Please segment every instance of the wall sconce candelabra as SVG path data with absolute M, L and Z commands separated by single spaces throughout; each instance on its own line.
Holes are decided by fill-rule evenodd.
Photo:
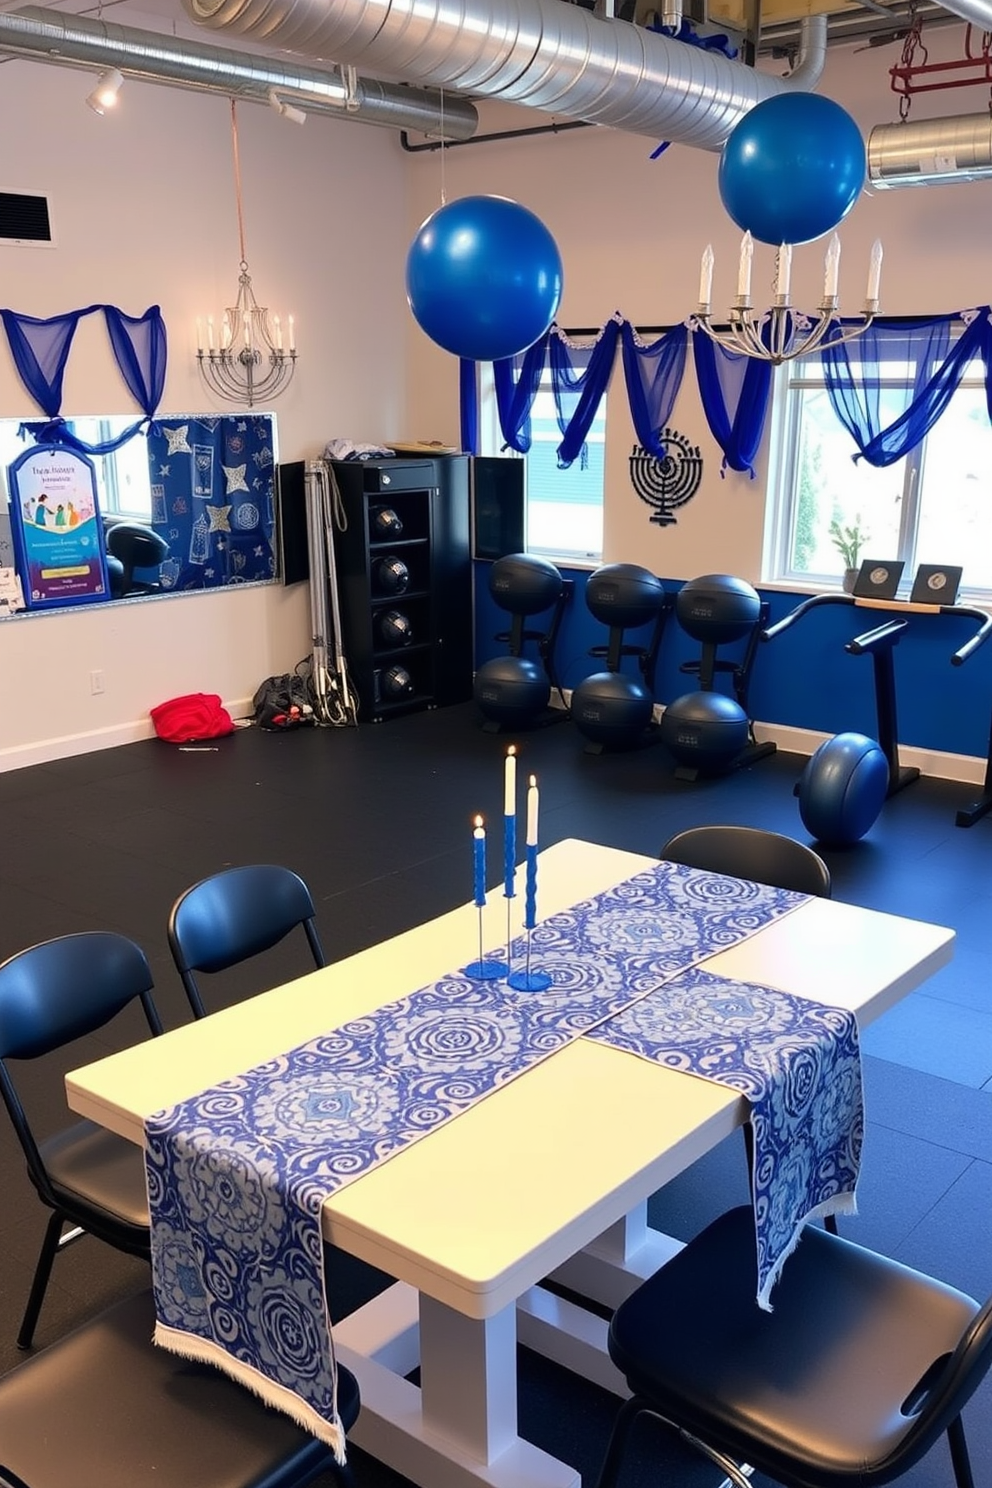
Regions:
M 246 256 L 235 100 L 231 100 L 231 107 L 234 168 L 241 256 L 237 295 L 234 304 L 225 308 L 218 334 L 213 315 L 206 318 L 206 345 L 204 341 L 202 318 L 197 319 L 197 362 L 204 381 L 222 399 L 252 407 L 259 400 L 272 400 L 286 388 L 294 375 L 297 358 L 294 316 L 289 314 L 285 338 L 280 315 L 274 315 L 270 326 L 268 309 L 257 302 Z
M 790 290 L 793 245 L 782 243 L 777 252 L 773 304 L 765 311 L 754 311 L 751 298 L 753 240 L 750 232 L 745 232 L 741 245 L 737 293 L 729 310 L 726 326 L 714 327 L 711 316 L 711 302 L 714 255 L 710 244 L 702 254 L 698 308 L 692 323 L 724 349 L 777 364 L 809 354 L 825 344 L 829 346 L 852 340 L 865 333 L 878 312 L 881 264 L 883 255 L 882 243 L 876 239 L 871 250 L 863 319 L 858 325 L 843 327 L 839 320 L 839 282 L 840 238 L 833 232 L 826 250 L 823 293 L 816 319 L 792 309 Z

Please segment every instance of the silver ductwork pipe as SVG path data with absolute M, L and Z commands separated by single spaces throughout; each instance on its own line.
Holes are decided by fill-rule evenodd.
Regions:
M 867 146 L 869 183 L 877 189 L 979 181 L 992 179 L 992 117 L 987 110 L 980 114 L 915 122 L 902 122 L 877 126 L 870 133 Z
M 472 138 L 478 126 L 478 112 L 468 100 L 442 97 L 437 91 L 349 76 L 342 70 L 322 70 L 256 55 L 37 7 L 24 7 L 15 12 L 0 12 L 0 51 L 48 62 L 118 69 L 125 77 L 207 91 L 268 105 L 270 91 L 308 112 L 329 113 L 362 122 L 460 140 Z
M 756 71 L 715 52 L 678 42 L 630 22 L 601 19 L 583 7 L 552 0 L 456 0 L 182 0 L 194 21 L 311 57 L 333 57 L 338 64 L 356 64 L 374 75 L 414 81 L 453 92 L 526 105 L 555 115 L 712 150 L 720 149 L 735 125 L 755 104 L 788 88 L 813 89 L 822 71 L 826 46 L 826 14 L 806 21 L 806 59 L 785 79 Z

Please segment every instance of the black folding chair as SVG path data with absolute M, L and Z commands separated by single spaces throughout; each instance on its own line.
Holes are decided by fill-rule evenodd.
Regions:
M 114 1305 L 0 1379 L 0 1488 L 175 1488 L 301 1488 L 334 1465 L 331 1449 L 226 1375 L 209 1366 L 190 1362 L 153 1344 L 154 1306 L 150 1290 Z M 359 1389 L 353 1374 L 338 1366 L 338 1413 L 347 1431 L 360 1411 Z
M 184 892 L 173 906 L 168 927 L 169 944 L 195 1017 L 207 1015 L 195 974 L 221 972 L 277 945 L 299 926 L 303 927 L 316 967 L 326 965 L 315 922 L 315 907 L 308 887 L 294 871 L 278 865 L 251 865 L 225 870 L 201 881 Z
M 704 825 L 681 831 L 666 842 L 658 853 L 661 859 L 821 897 L 831 897 L 831 879 L 828 867 L 813 849 L 786 835 L 748 826 L 730 825 Z
M 741 1462 L 791 1488 L 872 1488 L 895 1480 L 922 1458 L 944 1432 L 948 1437 L 957 1488 L 973 1488 L 961 1412 L 992 1364 L 992 1302 L 980 1303 L 949 1286 L 816 1227 L 807 1227 L 772 1294 L 772 1312 L 757 1308 L 754 1224 L 750 1207 L 739 1207 L 721 1216 L 621 1304 L 610 1323 L 608 1352 L 634 1393 L 620 1409 L 597 1488 L 614 1488 L 632 1428 L 641 1416 L 653 1417 L 711 1459 L 741 1488 L 748 1488 Z
M 77 1122 L 44 1141 L 37 1140 L 11 1074 L 11 1062 L 44 1056 L 105 1025 L 130 1003 L 139 1000 L 152 1034 L 162 1033 L 162 1025 L 151 995 L 153 979 L 143 951 L 126 937 L 110 932 L 86 932 L 56 938 L 22 951 L 0 965 L 0 1091 L 24 1153 L 31 1182 L 51 1213 L 17 1341 L 19 1348 L 30 1347 L 55 1257 L 60 1248 L 85 1232 L 97 1236 L 124 1252 L 149 1257 L 149 1217 L 142 1153 L 133 1144 L 88 1121 Z

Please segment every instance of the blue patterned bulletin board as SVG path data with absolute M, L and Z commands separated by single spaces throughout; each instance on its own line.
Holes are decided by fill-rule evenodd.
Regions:
M 196 590 L 274 579 L 276 571 L 274 540 L 274 418 L 264 413 L 211 417 L 185 415 L 164 420 L 148 429 L 148 451 L 152 496 L 152 525 L 169 544 L 170 552 L 160 569 L 163 587 L 170 590 Z

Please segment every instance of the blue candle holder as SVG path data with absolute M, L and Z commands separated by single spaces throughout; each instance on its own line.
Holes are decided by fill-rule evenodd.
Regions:
M 531 970 L 531 931 L 527 928 L 526 935 L 525 960 L 524 967 L 511 973 L 507 978 L 508 985 L 515 990 L 533 992 L 540 992 L 548 990 L 552 985 L 552 978 L 547 972 Z
M 480 904 L 478 911 L 479 958 L 463 968 L 463 974 L 474 980 L 498 980 L 507 976 L 510 966 L 504 961 L 485 957 L 483 949 L 483 922 L 482 907 Z

